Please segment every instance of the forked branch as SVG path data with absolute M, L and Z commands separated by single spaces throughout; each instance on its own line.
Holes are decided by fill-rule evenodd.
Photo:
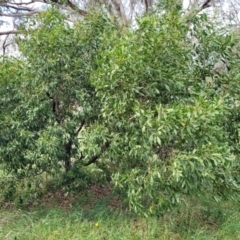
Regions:
M 96 162 L 97 162 L 97 161 L 106 150 L 110 147 L 110 143 L 108 142 L 106 142 L 101 148 L 101 149 L 100 153 L 91 157 L 89 161 L 85 164 L 84 165 L 84 166 L 88 166 Z

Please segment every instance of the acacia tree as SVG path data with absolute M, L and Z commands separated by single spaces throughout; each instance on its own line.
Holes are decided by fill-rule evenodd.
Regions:
M 102 64 L 91 79 L 103 103 L 101 114 L 114 140 L 110 150 L 108 158 L 114 163 L 115 171 L 112 175 L 114 185 L 124 192 L 129 200 L 131 206 L 137 211 L 148 208 L 149 212 L 158 212 L 178 203 L 184 195 L 201 194 L 208 193 L 214 197 L 237 193 L 239 189 L 237 173 L 239 168 L 237 147 L 239 143 L 238 136 L 239 120 L 232 118 L 232 112 L 239 112 L 237 86 L 240 77 L 236 73 L 239 55 L 232 52 L 234 47 L 238 48 L 236 39 L 233 34 L 219 33 L 219 29 L 215 29 L 213 25 L 207 21 L 206 15 L 190 19 L 195 23 L 191 32 L 189 28 L 189 19 L 182 16 L 177 8 L 171 8 L 159 17 L 159 14 L 144 17 L 138 21 L 138 27 L 136 31 L 127 33 L 119 40 L 112 39 L 112 48 L 102 54 Z M 226 71 L 214 70 L 220 58 L 226 63 Z M 198 41 L 194 46 L 191 37 L 195 37 Z M 228 128 L 234 122 L 233 130 Z
M 3 58 L 0 70 L 1 109 L 3 113 L 1 117 L 0 154 L 1 165 L 7 173 L 16 180 L 45 172 L 56 172 L 61 174 L 64 167 L 70 177 L 77 172 L 93 163 L 111 179 L 111 183 L 125 194 L 134 211 L 155 213 L 164 210 L 180 202 L 183 196 L 208 192 L 215 197 L 239 192 L 238 180 L 238 134 L 239 120 L 233 113 L 239 111 L 239 93 L 236 87 L 239 81 L 238 68 L 239 59 L 236 33 L 222 32 L 209 22 L 206 15 L 182 15 L 178 5 L 169 5 L 167 0 L 164 5 L 152 14 L 138 19 L 136 28 L 127 27 L 122 28 L 112 19 L 102 13 L 90 14 L 83 20 L 70 25 L 65 21 L 66 17 L 53 8 L 40 15 L 24 29 L 17 39 L 21 54 L 21 59 Z M 223 71 L 215 70 L 220 57 L 227 69 Z
M 17 39 L 23 59 L 7 58 L 2 58 L 0 71 L 1 81 L 0 85 L 1 97 L 1 134 L 0 138 L 1 146 L 1 156 L 0 161 L 1 167 L 13 181 L 6 191 L 12 190 L 12 186 L 22 182 L 23 178 L 30 182 L 34 182 L 34 177 L 45 172 L 49 174 L 59 174 L 65 170 L 66 179 L 69 184 L 75 176 L 71 170 L 76 169 L 82 166 L 87 166 L 97 161 L 109 146 L 109 142 L 106 138 L 102 140 L 102 136 L 87 137 L 94 144 L 94 149 L 86 150 L 83 145 L 84 129 L 86 133 L 89 126 L 94 125 L 98 118 L 100 107 L 94 88 L 89 81 L 89 77 L 92 71 L 97 68 L 97 53 L 102 44 L 102 34 L 114 27 L 107 18 L 97 15 L 93 16 L 89 15 L 85 22 L 81 22 L 72 27 L 65 23 L 64 17 L 52 8 L 37 20 L 37 28 L 33 30 L 23 30 L 21 36 Z M 5 178 L 4 184 L 9 183 L 9 178 Z

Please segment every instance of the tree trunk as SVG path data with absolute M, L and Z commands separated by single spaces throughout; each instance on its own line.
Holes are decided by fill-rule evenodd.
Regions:
M 68 172 L 71 168 L 71 156 L 72 142 L 70 139 L 65 145 L 65 153 L 66 155 L 64 161 L 65 167 L 65 171 Z

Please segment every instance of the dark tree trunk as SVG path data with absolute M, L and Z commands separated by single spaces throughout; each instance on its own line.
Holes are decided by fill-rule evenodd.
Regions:
M 72 142 L 70 139 L 65 145 L 65 153 L 66 155 L 64 161 L 65 167 L 65 171 L 68 172 L 71 168 L 71 156 Z

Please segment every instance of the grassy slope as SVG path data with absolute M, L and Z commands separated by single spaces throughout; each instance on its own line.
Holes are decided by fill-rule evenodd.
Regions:
M 79 196 L 73 200 L 70 198 L 61 199 L 61 204 L 56 196 L 48 196 L 49 201 L 43 200 L 45 207 L 32 207 L 27 210 L 21 210 L 14 208 L 2 209 L 0 213 L 0 239 L 13 240 L 31 240 L 35 239 L 50 240 L 64 240 L 75 240 L 96 240 L 100 239 L 105 240 L 111 239 L 122 240 L 140 240 L 144 239 L 148 240 L 155 239 L 219 239 L 240 239 L 240 212 L 238 204 L 234 202 L 227 202 L 219 204 L 205 199 L 204 201 L 193 199 L 186 201 L 186 205 L 182 206 L 180 210 L 175 210 L 159 219 L 153 217 L 146 219 L 136 216 L 125 211 L 113 210 L 109 208 L 109 200 L 105 196 Z

